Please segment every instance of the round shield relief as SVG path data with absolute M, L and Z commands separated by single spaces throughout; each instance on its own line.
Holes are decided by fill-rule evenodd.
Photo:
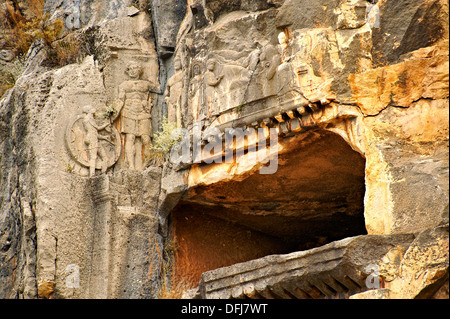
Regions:
M 86 133 L 82 124 L 83 115 L 79 115 L 68 124 L 66 132 L 66 145 L 71 155 L 76 162 L 85 167 L 89 167 L 89 151 L 85 142 Z M 98 131 L 98 147 L 103 149 L 105 155 L 105 159 L 103 159 L 99 156 L 97 156 L 96 165 L 96 169 L 103 169 L 102 161 L 106 159 L 108 168 L 113 166 L 117 161 L 121 153 L 121 136 L 117 129 L 112 124 L 105 129 Z

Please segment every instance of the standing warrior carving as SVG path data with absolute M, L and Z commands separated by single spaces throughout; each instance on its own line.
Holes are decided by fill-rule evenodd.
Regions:
M 126 163 L 130 169 L 141 169 L 144 160 L 142 154 L 142 146 L 144 146 L 144 154 L 147 155 L 150 150 L 151 144 L 151 135 L 152 131 L 151 118 L 151 110 L 152 104 L 150 92 L 156 92 L 155 87 L 151 82 L 140 79 L 143 72 L 142 67 L 136 62 L 129 63 L 125 72 L 130 79 L 125 81 L 119 86 L 117 116 L 120 116 L 120 125 L 119 130 L 125 137 L 124 150 Z

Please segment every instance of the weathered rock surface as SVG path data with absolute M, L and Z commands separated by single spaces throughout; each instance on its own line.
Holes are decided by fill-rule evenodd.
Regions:
M 381 165 L 374 160 L 366 163 L 366 187 L 373 187 L 378 190 L 373 196 L 366 199 L 366 220 L 377 218 L 382 210 L 389 214 L 373 224 L 373 231 L 380 233 L 389 229 L 390 232 L 407 232 L 420 231 L 441 224 L 448 223 L 448 168 L 445 164 L 448 160 L 448 99 L 443 100 L 421 100 L 411 105 L 408 109 L 398 108 L 389 108 L 376 117 L 365 118 L 366 130 L 371 132 L 375 138 L 370 151 L 385 159 L 387 165 Z M 389 124 L 386 128 L 387 118 L 394 120 L 393 124 Z M 386 209 L 381 209 L 380 205 L 386 205 Z M 374 206 L 373 210 L 369 209 L 367 205 Z
M 87 26 L 93 26 L 115 18 L 128 16 L 130 12 L 129 8 L 133 4 L 133 0 L 117 1 L 79 0 L 51 0 L 45 2 L 44 10 L 51 14 L 51 18 L 64 20 L 66 28 L 71 29 L 78 29 Z
M 378 21 L 379 28 L 373 28 L 373 41 L 374 45 L 372 51 L 374 65 L 379 66 L 385 64 L 394 64 L 403 60 L 404 55 L 419 49 L 431 46 L 440 39 L 448 37 L 448 2 L 438 0 L 436 1 L 378 1 L 377 5 L 380 13 Z
M 165 57 L 174 53 L 176 45 L 176 39 L 180 25 L 186 13 L 187 5 L 186 1 L 174 0 L 166 1 L 157 0 L 150 2 L 152 13 L 152 19 L 156 33 L 156 40 L 158 47 L 158 52 L 161 57 Z
M 1 189 L 0 205 L 1 209 L 0 218 L 0 244 L 1 248 L 0 263 L 0 279 L 2 283 L 0 291 L 0 298 L 37 298 L 36 271 L 36 222 L 35 218 L 36 196 L 35 179 L 36 159 L 33 149 L 27 146 L 27 142 L 31 118 L 23 96 L 17 91 L 13 91 L 1 102 L 0 113 L 1 159 L 0 163 Z M 6 101 L 13 101 L 14 108 L 4 107 Z M 22 142 L 17 144 L 18 139 Z
M 195 285 L 203 278 L 198 290 L 190 291 L 190 297 L 375 298 L 448 298 L 448 159 L 449 113 L 448 0 L 383 1 L 229 0 L 112 1 L 96 0 L 47 0 L 44 9 L 54 19 L 62 19 L 68 32 L 76 32 L 82 41 L 83 57 L 79 62 L 54 69 L 47 63 L 43 42 L 36 42 L 29 50 L 21 76 L 0 101 L 0 298 L 158 298 L 169 282 Z M 165 115 L 189 136 L 186 163 L 167 158 L 162 169 L 151 160 L 152 143 Z M 368 265 L 376 265 L 381 287 L 367 287 Z M 1 68 L 11 65 L 10 48 L 0 52 Z M 215 132 L 220 150 L 210 150 L 211 132 Z M 248 134 L 235 141 L 226 139 L 233 131 Z M 235 159 L 227 163 L 222 162 L 231 151 Z M 272 167 L 277 168 L 270 174 L 258 174 Z
M 1 244 L 2 250 L 0 297 L 8 298 L 155 298 L 159 292 L 163 255 L 162 238 L 158 233 L 158 219 L 154 212 L 159 194 L 160 167 L 151 167 L 137 171 L 110 167 L 117 161 L 122 161 L 122 166 L 128 165 L 121 155 L 121 127 L 118 122 L 107 130 L 98 128 L 108 120 L 106 105 L 114 108 L 118 95 L 118 88 L 121 84 L 128 64 L 137 61 L 145 66 L 140 79 L 152 84 L 153 95 L 158 94 L 158 62 L 154 42 L 146 30 L 151 27 L 151 20 L 144 12 L 107 19 L 102 25 L 88 30 L 98 60 L 88 55 L 82 62 L 57 69 L 49 69 L 44 66 L 45 54 L 41 46 L 32 47 L 24 72 L 12 90 L 2 99 L 1 116 L 1 162 L 2 195 L 1 200 Z M 95 131 L 103 151 L 96 154 L 97 161 L 91 166 L 89 147 L 84 155 L 83 142 L 98 143 L 97 139 L 85 132 L 87 115 L 83 115 L 87 105 L 93 110 L 91 126 L 96 127 Z M 113 161 L 104 168 L 105 156 L 111 156 Z M 107 132 L 118 132 L 115 136 Z M 115 146 L 108 151 L 108 145 Z
M 412 103 L 422 99 L 427 99 L 438 100 L 448 97 L 449 83 L 448 85 L 449 73 L 448 40 L 430 47 L 413 52 L 409 58 L 405 61 L 387 66 L 374 69 L 368 71 L 350 75 L 350 80 L 352 87 L 353 95 L 358 105 L 365 115 L 376 115 L 388 106 L 409 107 Z
M 448 249 L 449 239 L 449 230 L 448 225 L 422 231 L 407 250 L 400 264 L 398 275 L 394 279 L 388 286 L 397 297 L 406 299 L 415 298 L 423 299 L 432 297 L 449 279 L 449 253 Z

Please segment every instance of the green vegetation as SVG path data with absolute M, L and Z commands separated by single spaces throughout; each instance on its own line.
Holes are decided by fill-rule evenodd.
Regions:
M 105 112 L 103 114 L 103 118 L 107 119 L 112 118 L 116 115 L 117 111 L 115 107 L 107 105 L 105 108 Z
M 244 108 L 245 102 L 242 102 L 241 104 L 236 107 L 234 111 L 238 114 L 242 112 Z
M 153 144 L 151 148 L 151 153 L 150 157 L 154 160 L 159 164 L 161 164 L 168 158 L 171 148 L 179 142 L 181 136 L 174 136 L 173 132 L 177 127 L 175 122 L 169 122 L 167 118 L 163 118 L 161 125 L 161 130 L 155 133 L 153 137 Z

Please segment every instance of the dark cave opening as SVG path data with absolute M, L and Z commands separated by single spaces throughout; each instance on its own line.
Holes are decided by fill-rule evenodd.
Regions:
M 359 235 L 367 234 L 364 217 L 365 169 L 365 159 L 355 151 L 337 134 L 327 131 L 307 132 L 300 137 L 292 137 L 288 144 L 290 151 L 279 155 L 279 165 L 276 174 L 262 175 L 257 172 L 239 179 L 195 187 L 189 191 L 173 210 L 170 219 L 171 236 L 175 242 L 175 278 L 189 283 L 193 286 L 197 285 L 203 272 L 273 254 L 282 254 L 315 248 L 339 239 Z

